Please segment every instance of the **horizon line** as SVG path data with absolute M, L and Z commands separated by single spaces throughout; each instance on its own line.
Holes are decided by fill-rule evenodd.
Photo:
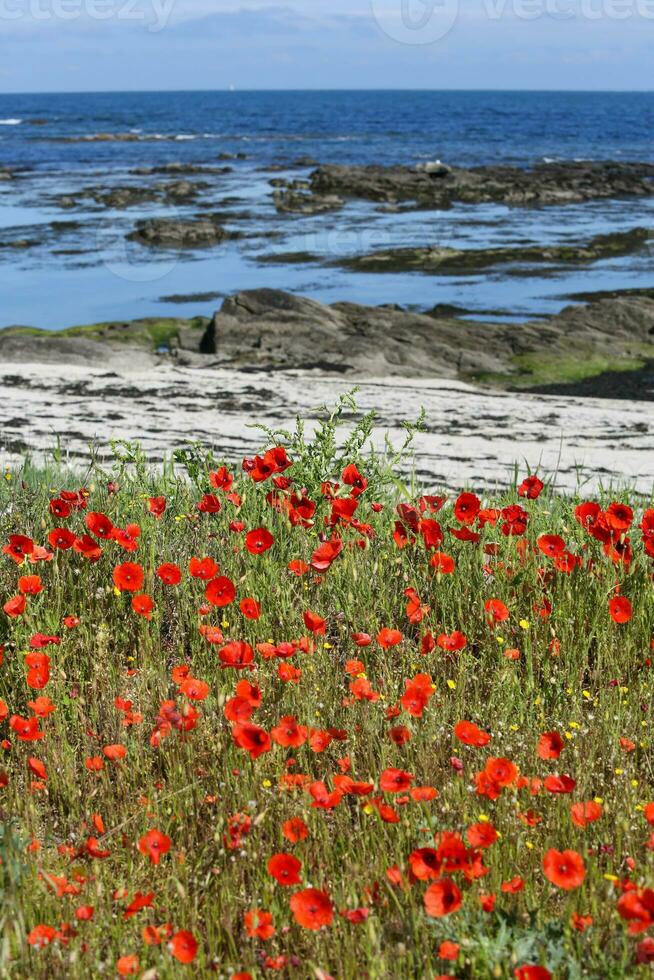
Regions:
M 62 89 L 23 91 L 0 91 L 0 97 L 24 96 L 77 95 L 132 95 L 201 93 L 206 94 L 256 94 L 269 93 L 273 94 L 378 92 L 379 93 L 458 93 L 495 94 L 499 93 L 522 94 L 548 94 L 627 95 L 654 94 L 654 88 L 642 89 L 528 88 L 477 88 L 445 87 L 423 88 L 404 87 L 398 88 L 361 87 L 297 88 L 293 87 L 239 88 L 226 86 L 218 88 L 193 88 L 111 89 L 107 88 L 87 89 Z

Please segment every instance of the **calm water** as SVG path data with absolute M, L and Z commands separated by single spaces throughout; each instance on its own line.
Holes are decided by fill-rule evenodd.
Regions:
M 654 202 L 612 201 L 563 208 L 513 209 L 492 205 L 455 207 L 449 211 L 386 215 L 373 204 L 358 203 L 323 217 L 278 216 L 273 206 L 269 181 L 273 177 L 305 177 L 312 166 L 295 166 L 300 157 L 329 162 L 414 164 L 434 157 L 460 166 L 499 162 L 524 166 L 547 159 L 654 160 L 654 93 L 299 92 L 277 93 L 224 92 L 0 96 L 0 167 L 24 168 L 20 178 L 0 185 L 0 265 L 0 324 L 25 323 L 52 328 L 107 319 L 154 315 L 210 313 L 219 300 L 173 301 L 169 297 L 206 292 L 221 294 L 270 284 L 330 301 L 395 302 L 426 308 L 438 303 L 452 303 L 493 315 L 523 316 L 557 311 L 575 291 L 651 285 L 652 251 L 554 275 L 526 268 L 519 277 L 502 270 L 466 277 L 364 276 L 318 265 L 264 265 L 259 259 L 274 252 L 308 251 L 329 259 L 388 246 L 430 243 L 465 247 L 581 239 L 597 233 L 654 223 Z M 208 184 L 192 206 L 172 208 L 153 203 L 118 211 L 97 208 L 91 201 L 75 209 L 61 209 L 57 199 L 85 188 L 170 180 L 170 175 L 142 178 L 132 172 L 135 168 L 173 163 L 221 166 L 220 154 L 245 154 L 245 159 L 230 161 L 231 173 L 196 176 Z M 245 237 L 210 250 L 183 255 L 154 252 L 124 240 L 140 216 L 203 214 L 213 209 L 233 215 L 227 223 Z M 129 134 L 130 141 L 93 141 L 98 134 Z M 19 240 L 30 241 L 30 248 L 6 247 Z

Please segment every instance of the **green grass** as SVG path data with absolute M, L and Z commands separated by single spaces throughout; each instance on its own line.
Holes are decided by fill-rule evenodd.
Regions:
M 309 444 L 300 429 L 281 438 L 294 464 L 282 475 L 294 481 L 287 493 L 231 467 L 241 503 L 209 485 L 218 463 L 193 446 L 154 471 L 134 446 L 116 445 L 116 464 L 72 473 L 59 463 L 7 472 L 0 486 L 0 543 L 20 532 L 43 546 L 57 524 L 82 535 L 90 511 L 106 513 L 116 527 L 139 524 L 138 550 L 127 553 L 116 539 L 97 540 L 103 552 L 95 562 L 72 550 L 56 550 L 52 560 L 22 567 L 0 554 L 0 606 L 16 594 L 20 575 L 39 574 L 45 587 L 17 618 L 0 613 L 0 694 L 11 715 L 30 716 L 29 701 L 46 694 L 57 710 L 42 721 L 43 741 L 21 742 L 3 719 L 0 794 L 0 975 L 12 978 L 115 976 L 119 957 L 135 954 L 144 978 L 231 976 L 317 978 L 511 977 L 524 964 L 542 964 L 557 978 L 605 980 L 652 975 L 633 958 L 646 933 L 631 937 L 616 908 L 622 887 L 651 887 L 654 858 L 643 807 L 654 799 L 651 719 L 654 673 L 650 646 L 654 632 L 653 565 L 639 528 L 644 503 L 625 492 L 616 496 L 634 507 L 631 562 L 614 561 L 574 517 L 579 497 L 562 498 L 546 487 L 537 500 L 520 497 L 514 487 L 481 504 L 501 508 L 520 503 L 529 516 L 523 535 L 507 536 L 494 524 L 473 522 L 479 542 L 457 540 L 453 497 L 432 518 L 444 529 L 442 549 L 457 563 L 453 574 L 435 573 L 422 537 L 402 548 L 393 540 L 397 503 L 419 496 L 396 476 L 399 459 L 381 460 L 364 452 L 372 422 L 368 417 L 340 450 L 337 413 Z M 462 891 L 462 907 L 447 917 L 428 917 L 422 896 L 433 882 L 409 879 L 409 856 L 446 830 L 462 834 L 479 822 L 490 822 L 502 836 L 482 853 L 487 874 L 469 881 L 460 870 L 442 871 Z M 283 716 L 338 736 L 324 749 L 273 746 L 256 760 L 234 743 L 224 707 L 244 678 L 260 686 L 263 701 L 250 720 L 270 733 Z M 565 772 L 577 782 L 569 795 L 508 785 L 495 800 L 475 793 L 475 777 L 493 757 L 508 757 L 529 780 Z M 352 779 L 373 783 L 369 796 L 345 795 L 331 811 L 315 808 L 306 790 L 283 787 L 288 773 L 333 785 L 348 757 Z M 370 481 L 355 514 L 364 526 L 327 525 L 333 506 L 320 488 L 324 479 L 339 482 L 338 499 L 350 498 L 342 468 L 353 460 Z M 203 610 L 205 583 L 188 573 L 189 558 L 210 555 L 236 587 L 235 603 Z M 313 932 L 295 922 L 288 896 L 309 885 L 327 893 L 335 909 L 332 924 Z M 587 871 L 582 886 L 566 892 L 544 878 L 542 859 L 549 848 L 578 851 Z M 139 563 L 156 606 L 150 621 L 131 610 L 131 594 L 114 589 L 113 570 L 127 560 Z M 254 670 L 220 669 L 219 650 L 198 629 L 209 625 L 255 648 Z M 144 943 L 143 928 L 165 926 L 192 932 L 199 946 L 192 965 L 184 966 L 162 945 Z M 28 685 L 25 655 L 36 632 L 61 636 L 61 644 L 47 647 L 51 677 L 41 691 Z M 162 701 L 200 710 L 197 725 L 186 733 L 172 729 L 156 748 L 150 742 Z M 413 774 L 413 786 L 434 786 L 439 797 L 422 803 L 380 789 L 380 775 L 390 766 Z M 310 562 L 321 536 L 341 537 L 345 547 L 327 571 L 291 575 L 289 561 Z M 410 716 L 400 703 L 407 681 L 422 672 L 432 677 L 433 695 L 421 717 Z M 269 503 L 303 487 L 317 508 L 311 526 L 292 525 L 285 510 Z M 583 563 L 567 575 L 537 548 L 538 538 L 555 532 Z M 277 852 L 293 853 L 301 862 L 301 884 L 283 888 L 267 871 L 267 861 Z M 82 485 L 89 491 L 86 507 L 62 521 L 50 515 L 49 501 Z M 155 867 L 136 845 L 150 827 L 169 836 L 172 848 Z M 272 912 L 276 933 L 266 941 L 247 936 L 243 914 L 256 908 Z M 308 635 L 312 652 L 268 660 L 255 645 L 296 640 Z M 602 799 L 602 818 L 581 830 L 570 818 L 571 803 Z M 346 666 L 358 658 L 378 700 L 355 700 Z M 207 699 L 191 702 L 178 688 L 180 664 L 210 686 Z M 481 749 L 460 743 L 453 730 L 460 720 L 472 721 L 493 738 Z M 424 648 L 423 637 L 463 631 L 467 644 L 458 652 Z M 91 773 L 84 762 L 112 744 L 125 745 L 126 758 Z M 254 556 L 243 546 L 246 531 L 264 526 L 275 540 L 268 552 Z M 535 753 L 540 734 L 555 731 L 564 739 L 561 759 L 544 760 Z M 630 622 L 613 623 L 607 605 L 617 585 L 633 606 Z M 247 813 L 252 825 L 238 847 L 226 846 L 230 816 Z M 283 822 L 300 816 L 310 830 L 308 839 L 292 845 L 282 834 Z M 154 573 L 161 562 L 176 562 L 183 572 L 180 586 L 164 586 Z M 41 950 L 26 941 L 37 925 L 53 926 L 61 934 Z M 136 893 L 154 892 L 153 904 L 125 920 L 124 910 Z M 502 599 L 509 620 L 490 627 L 484 603 Z M 223 509 L 212 516 L 196 509 L 205 491 L 217 494 Z M 385 626 L 401 631 L 401 642 L 385 650 L 375 638 Z M 419 622 L 407 612 L 406 588 L 415 589 L 424 608 Z M 309 609 L 325 619 L 325 635 L 309 633 L 303 615 Z M 238 605 L 247 596 L 260 601 L 260 619 L 246 619 Z M 146 508 L 149 496 L 165 495 L 166 511 L 158 520 Z M 391 741 L 388 730 L 401 724 L 412 734 L 404 746 Z M 133 724 L 125 726 L 115 698 L 132 701 Z M 438 957 L 443 940 L 460 944 L 456 961 Z M 301 671 L 297 683 L 280 680 L 278 669 L 287 663 Z M 29 756 L 45 763 L 47 782 L 29 772 Z M 584 933 L 571 926 L 574 913 L 593 917 Z M 85 845 L 91 835 L 108 857 L 91 858 Z M 368 917 L 354 924 L 338 913 L 362 908 Z M 496 894 L 495 911 L 482 911 L 479 895 Z M 383 801 L 399 819 L 386 823 L 377 806 Z M 386 871 L 397 864 L 405 884 L 392 884 Z M 357 648 L 351 634 L 366 631 L 371 645 Z M 79 906 L 94 906 L 92 920 L 76 920 Z M 520 876 L 523 889 L 503 892 L 502 884 Z M 67 615 L 80 618 L 76 629 L 62 625 Z M 604 492 L 598 499 L 605 511 L 614 496 Z
M 69 327 L 56 332 L 30 327 L 12 327 L 2 331 L 12 335 L 43 336 L 78 336 L 93 340 L 130 345 L 142 346 L 153 350 L 169 347 L 173 339 L 178 336 L 180 328 L 204 330 L 210 320 L 204 317 L 196 317 L 191 319 L 171 318 L 147 318 L 127 322 L 123 329 L 115 321 Z
M 654 347 L 643 347 L 642 356 L 611 357 L 593 352 L 576 352 L 568 356 L 549 354 L 531 353 L 514 356 L 511 360 L 511 369 L 505 373 L 484 373 L 475 375 L 474 380 L 482 383 L 504 385 L 508 384 L 520 388 L 552 384 L 572 384 L 613 371 L 626 372 L 643 369 L 648 358 L 654 357 Z

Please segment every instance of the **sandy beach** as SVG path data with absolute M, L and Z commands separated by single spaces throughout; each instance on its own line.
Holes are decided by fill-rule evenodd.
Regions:
M 358 403 L 362 410 L 377 409 L 381 439 L 386 431 L 395 445 L 403 441 L 402 420 L 417 418 L 421 406 L 425 406 L 427 430 L 416 438 L 417 475 L 429 485 L 455 489 L 467 485 L 482 489 L 509 483 L 516 463 L 523 474 L 528 466 L 554 477 L 561 491 L 583 486 L 588 493 L 605 484 L 627 484 L 648 495 L 654 481 L 654 438 L 650 403 L 512 393 L 475 387 L 453 380 L 363 379 L 328 378 L 308 373 L 269 373 L 178 367 L 167 361 L 158 366 L 130 368 L 118 358 L 105 368 L 75 365 L 7 364 L 0 366 L 0 457 L 4 463 L 17 461 L 27 449 L 40 458 L 55 446 L 57 433 L 65 438 L 65 449 L 72 462 L 88 459 L 90 442 L 106 455 L 111 439 L 138 440 L 152 461 L 188 442 L 198 440 L 230 460 L 260 448 L 265 438 L 250 426 L 253 420 L 274 427 L 287 427 L 299 414 L 310 418 L 320 404 L 334 404 L 339 394 L 359 384 Z

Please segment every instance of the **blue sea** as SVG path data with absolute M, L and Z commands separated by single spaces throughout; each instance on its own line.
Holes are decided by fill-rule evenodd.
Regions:
M 224 296 L 241 289 L 272 285 L 328 302 L 397 303 L 425 310 L 441 302 L 463 307 L 482 317 L 522 319 L 557 312 L 575 292 L 652 286 L 652 251 L 549 274 L 541 268 L 499 269 L 469 276 L 359 275 L 334 267 L 334 259 L 385 247 L 431 244 L 468 248 L 534 242 L 580 241 L 598 233 L 654 224 L 654 199 L 599 201 L 562 207 L 510 208 L 500 205 L 457 205 L 447 211 L 387 213 L 373 203 L 355 202 L 339 212 L 313 216 L 277 215 L 272 200 L 271 178 L 305 179 L 318 163 L 416 163 L 436 159 L 462 167 L 500 162 L 525 167 L 538 162 L 561 160 L 654 161 L 654 93 L 476 92 L 435 91 L 231 92 L 204 92 L 0 95 L 0 167 L 16 170 L 15 180 L 0 182 L 0 326 L 20 323 L 49 328 L 142 316 L 210 314 Z M 84 198 L 73 208 L 60 207 L 61 196 L 74 197 L 86 188 L 134 186 L 177 179 L 173 173 L 144 177 L 134 170 L 177 164 L 230 169 L 226 172 L 190 176 L 206 185 L 195 203 L 172 207 L 155 202 L 113 211 Z M 211 249 L 187 253 L 155 252 L 125 239 L 139 218 L 201 215 L 215 211 L 226 214 L 225 224 L 241 237 Z M 262 257 L 289 252 L 309 252 L 322 257 L 326 264 L 263 264 Z

